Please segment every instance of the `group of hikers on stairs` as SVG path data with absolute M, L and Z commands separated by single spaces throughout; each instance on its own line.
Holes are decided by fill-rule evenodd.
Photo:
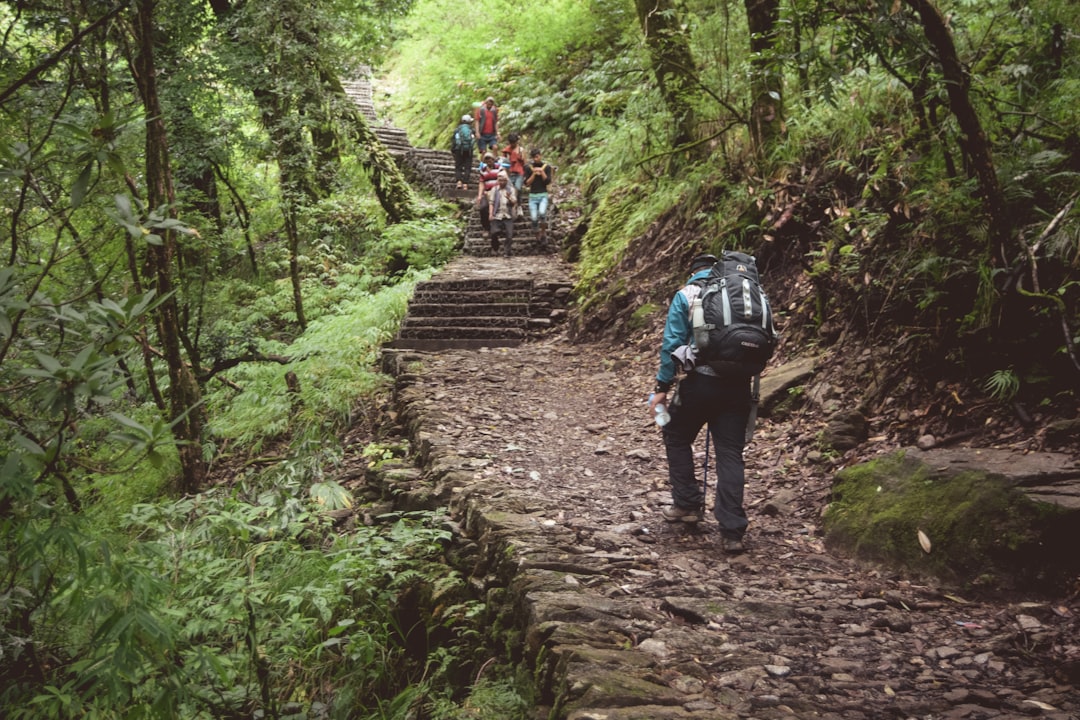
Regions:
M 466 113 L 452 136 L 451 150 L 454 155 L 456 190 L 468 190 L 473 170 L 474 147 L 480 152 L 481 162 L 476 169 L 479 176 L 475 204 L 482 227 L 490 237 L 492 250 L 497 253 L 501 249 L 506 257 L 511 257 L 515 219 L 524 215 L 520 204 L 523 191 L 527 190 L 529 215 L 532 228 L 541 244 L 550 247 L 547 234 L 548 189 L 553 180 L 554 168 L 544 161 L 540 149 L 532 148 L 527 163 L 520 142 L 520 135 L 511 132 L 507 137 L 508 144 L 499 151 L 498 109 L 493 97 L 489 97 L 475 110 L 476 118 Z

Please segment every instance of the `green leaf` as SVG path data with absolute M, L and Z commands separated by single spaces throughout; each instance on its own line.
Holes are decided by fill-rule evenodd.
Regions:
M 81 371 L 85 369 L 87 364 L 95 353 L 94 346 L 88 345 L 83 348 L 75 357 L 72 361 L 69 367 L 73 370 Z
M 59 360 L 49 355 L 35 351 L 34 355 L 41 367 L 53 375 L 61 371 L 63 367 Z
M 127 220 L 134 220 L 134 214 L 132 209 L 131 200 L 129 196 L 125 194 L 116 194 L 114 198 L 115 205 L 122 219 Z
M 121 424 L 129 428 L 146 437 L 150 437 L 152 434 L 151 429 L 147 426 L 142 424 L 135 420 L 120 413 L 113 412 L 108 415 Z
M 31 439 L 21 434 L 16 434 L 12 439 L 15 444 L 21 447 L 30 455 L 38 459 L 44 457 L 46 451 L 41 446 Z
M 89 164 L 84 167 L 73 186 L 71 192 L 71 207 L 74 209 L 80 207 L 84 200 L 90 181 L 93 168 L 93 164 Z
M 320 483 L 316 483 L 311 486 L 309 493 L 312 500 L 323 509 L 331 510 L 352 508 L 353 504 L 353 498 L 347 490 L 335 482 L 328 481 Z

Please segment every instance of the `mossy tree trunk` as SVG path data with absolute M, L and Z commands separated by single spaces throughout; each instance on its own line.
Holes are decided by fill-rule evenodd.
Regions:
M 1003 265 L 1010 263 L 1009 250 L 1010 224 L 1005 211 L 1004 197 L 997 174 L 990 145 L 970 96 L 970 76 L 959 59 L 954 41 L 945 19 L 938 8 L 929 0 L 906 0 L 907 4 L 919 15 L 926 37 L 936 52 L 941 66 L 950 108 L 957 121 L 961 136 L 961 148 L 969 163 L 969 174 L 978 181 L 980 197 L 989 222 L 990 255 Z
M 750 86 L 751 99 L 750 136 L 756 153 L 761 157 L 780 135 L 783 129 L 782 76 L 780 62 L 773 56 L 779 17 L 779 0 L 743 0 L 748 20 L 751 71 Z
M 696 66 L 688 41 L 688 36 L 681 27 L 680 15 L 674 0 L 635 0 L 637 15 L 651 59 L 652 68 L 665 104 L 672 118 L 672 144 L 674 149 L 685 148 L 684 152 L 692 159 L 700 157 L 704 151 L 702 146 L 694 144 L 697 121 L 695 106 L 699 81 Z
M 347 95 L 338 77 L 324 70 L 321 83 L 332 95 L 337 113 L 341 116 L 350 139 L 359 147 L 361 162 L 370 174 L 376 195 L 390 223 L 396 223 L 417 218 L 416 202 L 413 193 L 400 168 L 375 134 L 360 111 Z
M 178 447 L 182 473 L 179 490 L 182 494 L 200 490 L 207 475 L 207 465 L 203 458 L 201 440 L 204 419 L 201 404 L 201 390 L 183 355 L 178 302 L 174 290 L 173 267 L 177 253 L 176 232 L 169 230 L 160 231 L 160 242 L 148 244 L 146 265 L 150 282 L 163 300 L 154 311 L 157 333 L 170 378 L 169 397 L 169 413 Z M 165 207 L 175 217 L 175 195 L 171 172 L 169 151 L 161 106 L 159 102 L 154 54 L 154 14 L 157 0 L 138 0 L 133 31 L 135 41 L 131 65 L 146 117 L 145 162 L 147 204 L 150 209 Z

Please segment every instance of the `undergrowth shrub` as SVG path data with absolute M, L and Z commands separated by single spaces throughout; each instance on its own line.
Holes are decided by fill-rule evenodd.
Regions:
M 235 441 L 257 453 L 266 441 L 294 433 L 303 436 L 313 431 L 325 432 L 340 428 L 348 420 L 357 400 L 384 385 L 387 379 L 375 370 L 381 345 L 393 337 L 407 308 L 415 283 L 429 276 L 432 270 L 412 274 L 411 279 L 382 289 L 375 293 L 355 292 L 336 301 L 333 314 L 317 315 L 304 333 L 288 344 L 273 339 L 251 339 L 252 343 L 265 355 L 283 358 L 283 362 L 246 363 L 227 372 L 228 385 L 217 385 L 207 392 L 207 402 L 211 409 L 209 428 L 216 437 Z M 294 396 L 289 392 L 285 376 L 293 371 L 299 379 L 299 393 Z
M 417 580 L 456 588 L 462 582 L 440 559 L 447 534 L 428 513 L 412 513 L 375 527 L 361 526 L 348 536 L 334 536 L 299 478 L 269 484 L 252 479 L 231 490 L 222 488 L 171 502 L 135 505 L 123 520 L 128 539 L 93 540 L 80 534 L 75 523 L 62 531 L 41 527 L 32 548 L 49 554 L 52 575 L 65 602 L 37 608 L 26 615 L 39 629 L 39 647 L 51 657 L 41 685 L 12 673 L 0 696 L 5 715 L 14 719 L 155 717 L 188 719 L 279 714 L 288 709 L 354 716 L 351 702 L 392 694 L 415 679 L 416 669 L 404 661 L 394 609 L 405 590 Z M 32 649 L 7 647 L 6 665 Z

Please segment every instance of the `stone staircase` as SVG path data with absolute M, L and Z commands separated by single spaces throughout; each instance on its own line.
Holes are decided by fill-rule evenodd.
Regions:
M 358 79 L 342 82 L 346 92 L 367 120 L 375 134 L 400 165 L 410 182 L 427 188 L 443 199 L 458 202 L 465 224 L 462 254 L 429 280 L 418 284 L 397 337 L 387 345 L 388 350 L 437 350 L 453 348 L 514 347 L 543 334 L 565 318 L 572 288 L 569 267 L 554 252 L 551 241 L 540 243 L 527 217 L 527 195 L 521 200 L 525 215 L 516 221 L 511 258 L 505 258 L 494 252 L 473 206 L 479 179 L 474 167 L 469 190 L 455 189 L 454 160 L 451 151 L 412 147 L 404 131 L 379 120 L 374 108 L 369 70 Z
M 431 280 L 418 284 L 397 338 L 386 346 L 393 349 L 428 350 L 489 347 L 514 347 L 543 334 L 565 318 L 572 285 L 564 262 L 551 256 L 538 256 L 524 261 L 511 259 L 462 256 L 452 261 Z

